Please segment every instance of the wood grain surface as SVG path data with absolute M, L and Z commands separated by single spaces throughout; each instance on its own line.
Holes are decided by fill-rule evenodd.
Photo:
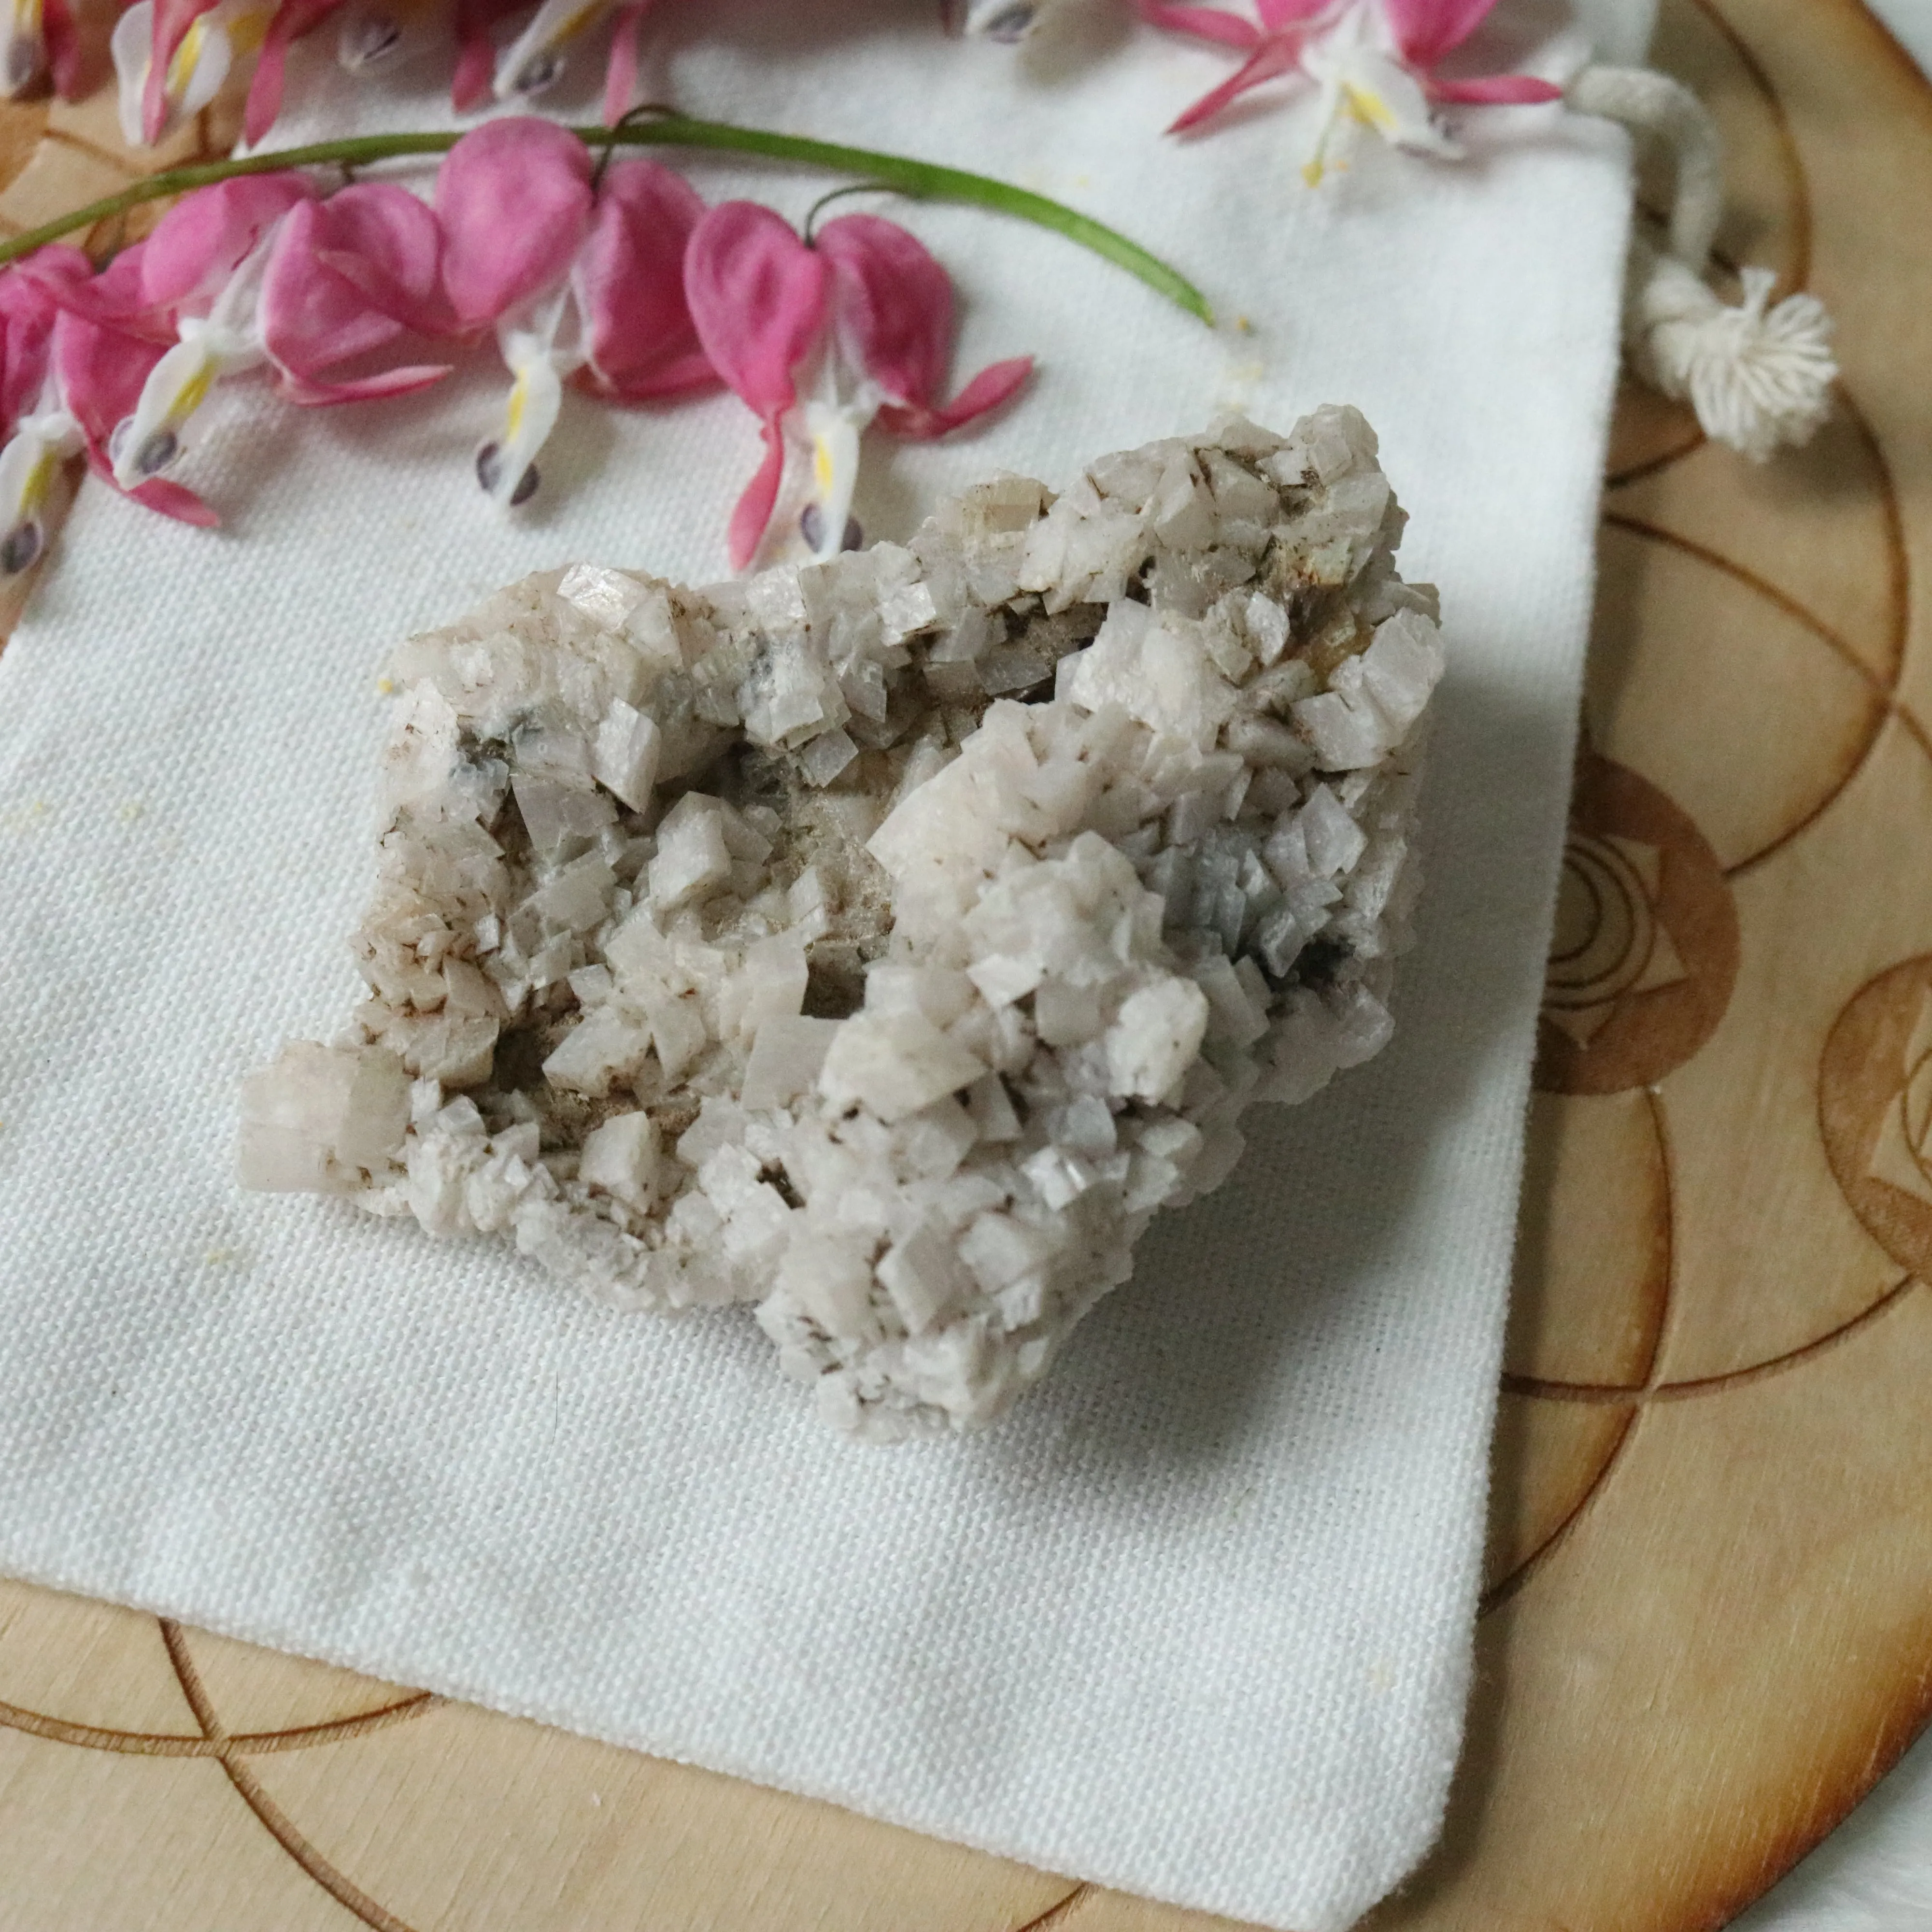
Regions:
M 1702 441 L 1684 413 L 1634 391 L 1621 404 L 1604 514 L 1600 591 L 1561 909 L 1544 1018 L 1519 1272 L 1496 1454 L 1490 1561 L 1470 1738 L 1438 1852 L 1374 1921 L 1381 1932 L 1682 1932 L 1721 1924 L 1829 1829 L 1906 1745 L 1932 1700 L 1932 650 L 1925 599 L 1932 532 L 1932 93 L 1856 0 L 1666 0 L 1656 56 L 1712 104 L 1730 140 L 1732 200 L 1722 249 L 1821 292 L 1838 318 L 1844 381 L 1838 417 L 1810 450 L 1760 470 Z M 0 1582 L 0 1923 L 13 1932 L 341 1932 L 358 1923 L 388 1932 L 1204 1932 L 1214 1922 L 1021 1868 L 806 1802 L 44 1590 Z M 130 175 L 104 93 L 84 104 L 0 110 L 0 227 L 20 228 Z M 219 105 L 176 146 L 212 152 L 232 138 L 232 108 Z

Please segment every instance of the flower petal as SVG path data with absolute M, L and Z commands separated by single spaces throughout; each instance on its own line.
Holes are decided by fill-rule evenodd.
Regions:
M 146 242 L 140 272 L 142 299 L 149 308 L 176 316 L 206 312 L 225 284 L 278 219 L 310 196 L 308 184 L 297 174 L 286 172 L 232 178 L 189 193 L 163 219 Z
M 91 470 L 112 484 L 114 467 L 107 447 L 116 424 L 134 412 L 148 376 L 162 356 L 160 348 L 65 310 L 56 322 L 52 346 L 53 364 L 67 406 L 81 428 Z M 209 527 L 219 522 L 217 514 L 190 491 L 164 478 L 155 478 L 128 493 L 143 505 L 180 520 Z
M 315 259 L 356 290 L 366 304 L 404 328 L 431 335 L 460 333 L 441 284 L 442 235 L 434 214 L 419 198 L 394 183 L 359 183 L 340 190 L 319 206 L 314 229 Z
M 148 375 L 164 352 L 158 346 L 129 336 L 71 311 L 63 311 L 56 322 L 51 347 L 52 362 L 68 408 L 80 425 L 91 453 L 102 454 L 116 425 L 133 411 Z
M 760 205 L 739 200 L 711 208 L 693 231 L 684 260 L 685 290 L 698 340 L 720 376 L 770 424 L 797 400 L 797 371 L 814 355 L 822 338 L 831 301 L 831 266 L 822 253 L 806 247 L 782 218 Z
M 1171 0 L 1138 0 L 1140 17 L 1154 26 L 1244 50 L 1252 50 L 1262 39 L 1261 30 L 1245 17 L 1212 7 L 1189 4 L 1171 4 Z
M 121 492 L 142 506 L 176 520 L 201 528 L 218 528 L 221 520 L 218 514 L 200 497 L 185 487 L 165 478 L 155 478 L 134 489 Z M 112 482 L 111 466 L 97 466 L 90 452 L 88 466 L 106 480 Z
M 1532 75 L 1514 74 L 1450 80 L 1430 76 L 1425 85 L 1431 98 L 1446 102 L 1480 104 L 1527 104 L 1562 100 L 1564 90 L 1553 83 Z
M 448 365 L 420 365 L 351 381 L 326 382 L 322 371 L 388 344 L 403 332 L 404 323 L 372 303 L 361 288 L 335 265 L 344 262 L 371 266 L 358 247 L 383 257 L 373 265 L 389 281 L 433 282 L 436 262 L 434 218 L 417 198 L 391 183 L 352 186 L 326 203 L 308 203 L 292 209 L 278 231 L 263 280 L 257 319 L 263 345 L 280 374 L 284 394 L 305 404 L 358 400 L 420 389 L 448 373 Z M 428 224 L 427 247 L 421 224 Z
M 1257 0 L 1257 10 L 1264 28 L 1271 32 L 1312 22 L 1332 4 L 1332 0 Z
M 301 406 L 327 406 L 358 401 L 388 398 L 413 394 L 431 386 L 452 373 L 452 364 L 406 365 L 368 376 L 332 382 L 321 382 L 288 370 L 281 370 L 278 390 L 285 399 Z
M 632 158 L 614 164 L 606 172 L 590 233 L 572 270 L 577 302 L 586 332 L 587 359 L 594 385 L 603 392 L 632 401 L 715 383 L 718 379 L 699 341 L 685 296 L 683 268 L 686 246 L 706 211 L 702 200 L 682 177 L 652 160 Z
M 1030 358 L 1012 358 L 983 371 L 950 405 L 934 406 L 951 356 L 953 294 L 946 272 L 914 236 L 882 218 L 862 214 L 840 218 L 820 230 L 815 245 L 832 264 L 834 277 L 836 327 L 841 350 L 874 383 L 886 400 L 878 416 L 881 425 L 898 436 L 924 440 L 942 435 L 1005 400 L 1025 380 L 1033 366 Z
M 66 459 L 84 447 L 70 417 L 41 418 L 11 436 L 0 451 L 0 576 L 11 577 L 27 568 L 43 554 L 64 492 L 58 488 Z
M 1237 72 L 1190 105 L 1166 130 L 1170 134 L 1183 133 L 1210 119 L 1243 94 L 1293 69 L 1298 65 L 1304 37 L 1284 33 L 1265 40 Z
M 90 77 L 86 71 L 84 51 L 68 0 L 42 0 L 43 31 L 47 52 L 50 70 L 56 92 L 62 99 L 71 102 L 82 98 L 90 89 Z
M 142 292 L 140 266 L 146 243 L 140 242 L 122 251 L 100 274 L 76 275 L 66 259 L 79 251 L 44 247 L 16 264 L 14 272 L 40 282 L 60 310 L 85 317 L 100 326 L 147 340 L 163 348 L 176 338 L 172 321 L 150 308 Z
M 49 67 L 46 23 L 39 8 L 13 0 L 0 14 L 0 94 L 10 100 L 20 100 L 36 88 Z M 4 506 L 0 506 L 0 517 L 4 514 Z
M 113 485 L 118 491 L 145 507 L 178 521 L 202 528 L 218 528 L 221 520 L 218 514 L 200 497 L 185 487 L 163 477 L 151 479 L 132 490 L 121 490 L 118 484 Z M 90 446 L 88 455 L 88 468 L 104 480 L 112 484 L 112 464 L 97 460 Z
M 455 0 L 454 28 L 458 52 L 452 88 L 452 106 L 462 112 L 482 105 L 490 96 L 496 61 L 496 51 L 490 31 L 497 22 L 518 10 L 526 0 Z
M 904 228 L 878 216 L 857 213 L 829 222 L 818 232 L 815 246 L 832 266 L 836 329 L 841 349 L 892 404 L 920 409 L 930 404 L 944 382 L 952 344 L 953 300 L 950 278 L 923 244 Z
M 124 144 L 132 148 L 142 144 L 142 96 L 149 65 L 148 52 L 152 40 L 152 0 L 136 0 L 116 19 L 110 35 L 110 60 L 116 80 L 118 128 Z
M 1032 372 L 1034 361 L 1030 356 L 1006 359 L 987 367 L 969 381 L 950 403 L 934 408 L 910 408 L 886 405 L 880 409 L 878 419 L 880 427 L 893 435 L 910 440 L 928 440 L 945 435 L 1002 404 L 1022 387 Z
M 514 381 L 506 401 L 503 428 L 499 436 L 484 445 L 477 454 L 476 470 L 478 482 L 498 508 L 508 510 L 520 504 L 538 485 L 534 462 L 554 427 L 561 410 L 562 390 L 558 369 L 548 356 L 537 352 L 513 365 Z
M 0 271 L 0 437 L 10 436 L 20 417 L 35 407 L 50 365 L 52 331 L 59 311 L 53 289 L 59 284 L 82 284 L 92 278 L 92 266 L 79 250 L 54 244 L 35 252 L 32 273 L 23 265 Z
M 639 61 L 638 45 L 640 26 L 652 0 L 632 0 L 632 4 L 620 6 L 616 10 L 608 60 L 602 107 L 602 120 L 607 127 L 615 127 L 631 106 L 636 93 Z
M 142 86 L 141 106 L 142 140 L 151 146 L 159 140 L 166 130 L 169 110 L 168 88 L 170 69 L 185 36 L 195 21 L 218 4 L 218 0 L 154 0 L 147 71 Z
M 1428 96 L 1418 74 L 1400 61 L 1367 46 L 1352 49 L 1334 73 L 1354 118 L 1371 127 L 1386 140 L 1396 146 L 1451 157 L 1460 152 L 1431 118 Z
M 244 121 L 244 139 L 250 148 L 260 145 L 278 116 L 282 100 L 287 52 L 293 41 L 317 28 L 340 9 L 346 0 L 282 0 L 268 28 L 247 95 Z
M 1466 40 L 1492 10 L 1497 0 L 1381 0 L 1393 39 L 1406 64 L 1414 67 L 1430 67 Z
M 584 237 L 593 209 L 590 158 L 582 142 L 555 123 L 528 116 L 493 119 L 458 140 L 440 164 L 435 190 L 436 210 L 442 232 L 442 281 L 457 324 L 465 331 L 485 326 L 562 280 Z
M 802 412 L 806 437 L 808 440 L 812 490 L 801 517 L 801 532 L 814 560 L 824 562 L 844 550 L 859 473 L 865 417 L 852 411 L 812 403 Z
M 776 419 L 769 419 L 760 427 L 766 452 L 759 468 L 735 507 L 728 532 L 728 551 L 732 569 L 745 569 L 755 554 L 770 520 L 785 466 L 785 442 Z

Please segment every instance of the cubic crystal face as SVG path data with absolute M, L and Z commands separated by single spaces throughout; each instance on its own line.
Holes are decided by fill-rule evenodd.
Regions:
M 789 1372 L 838 1427 L 880 1439 L 986 1425 L 1040 1377 L 1078 1319 L 1126 1274 L 1150 1216 L 1217 1185 L 1240 1152 L 1238 1116 L 1254 1100 L 1302 1101 L 1389 1036 L 1386 997 L 1418 880 L 1409 844 L 1426 710 L 1443 667 L 1433 590 L 1402 583 L 1392 560 L 1403 522 L 1356 411 L 1328 408 L 1280 436 L 1244 423 L 1102 458 L 1064 494 L 1004 476 L 947 503 L 911 540 L 700 591 L 586 565 L 530 577 L 397 653 L 376 893 L 353 943 L 370 995 L 335 1044 L 295 1043 L 244 1086 L 241 1169 L 248 1185 L 335 1193 L 442 1236 L 502 1236 L 554 1274 L 620 1306 L 670 1310 L 749 1301 Z

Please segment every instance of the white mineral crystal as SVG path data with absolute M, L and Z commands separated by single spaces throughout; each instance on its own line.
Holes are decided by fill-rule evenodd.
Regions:
M 1402 524 L 1359 414 L 1328 408 L 1281 437 L 1244 423 L 1102 458 L 1064 494 L 1003 477 L 944 506 L 912 539 L 700 592 L 584 565 L 530 578 L 398 652 L 376 896 L 353 944 L 369 994 L 337 1045 L 297 1042 L 244 1087 L 242 1175 L 250 1186 L 338 1193 L 444 1236 L 500 1235 L 555 1274 L 622 1306 L 669 1310 L 742 1300 L 836 1425 L 876 1438 L 983 1426 L 1040 1376 L 1079 1317 L 1125 1276 L 1150 1215 L 1217 1184 L 1239 1155 L 1238 1115 L 1253 1100 L 1301 1101 L 1387 1040 L 1386 997 L 1417 880 L 1409 845 L 1424 712 L 1442 668 L 1432 591 L 1401 582 L 1392 561 Z

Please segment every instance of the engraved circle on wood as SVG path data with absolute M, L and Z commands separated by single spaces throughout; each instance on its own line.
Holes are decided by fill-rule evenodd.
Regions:
M 1604 1094 L 1648 1085 L 1690 1058 L 1722 1018 L 1736 980 L 1738 956 L 1738 921 L 1721 866 L 1694 824 L 1660 789 L 1634 772 L 1586 750 L 1580 757 L 1539 1034 L 1536 1084 L 1545 1091 Z
M 1868 983 L 1846 1006 L 1827 1040 L 1820 1070 L 1819 1126 L 1833 1173 L 1861 1222 L 1893 1259 L 1916 1274 L 1932 1278 L 1932 955 L 1904 961 Z

